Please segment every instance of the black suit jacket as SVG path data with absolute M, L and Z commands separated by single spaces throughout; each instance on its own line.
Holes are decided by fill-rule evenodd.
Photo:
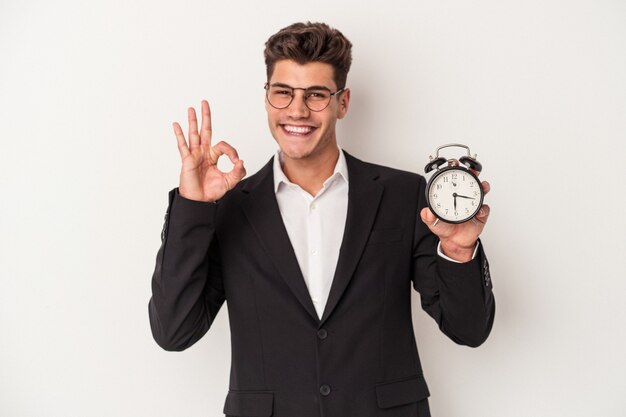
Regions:
M 183 351 L 207 333 L 223 302 L 227 301 L 231 335 L 232 357 L 229 388 L 223 411 L 227 416 L 288 417 L 430 417 L 427 397 L 429 393 L 418 355 L 411 316 L 411 285 L 420 293 L 422 308 L 435 319 L 440 329 L 456 343 L 477 347 L 489 336 L 494 317 L 495 305 L 487 261 L 481 243 L 476 259 L 459 265 L 436 255 L 437 239 L 422 222 L 418 213 L 425 205 L 425 179 L 419 175 L 361 161 L 345 152 L 349 178 L 349 197 L 347 219 L 336 271 L 322 318 L 318 318 L 287 234 L 274 194 L 272 160 L 253 176 L 245 179 L 215 204 L 187 200 L 172 189 L 153 279 L 149 313 L 152 332 L 157 343 L 166 350 Z

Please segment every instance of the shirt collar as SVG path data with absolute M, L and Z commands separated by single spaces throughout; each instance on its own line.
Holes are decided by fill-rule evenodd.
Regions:
M 278 149 L 274 157 L 273 166 L 274 190 L 277 194 L 280 183 L 292 184 L 282 170 L 283 158 L 280 149 Z M 348 171 L 344 153 L 340 147 L 338 147 L 339 152 L 339 156 L 332 175 L 324 182 L 324 186 L 332 179 L 336 177 L 342 177 L 347 184 L 348 182 Z

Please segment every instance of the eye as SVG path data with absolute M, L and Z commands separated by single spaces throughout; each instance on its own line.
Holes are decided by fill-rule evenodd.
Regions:
M 279 90 L 274 90 L 273 89 L 272 94 L 279 95 L 291 95 L 291 91 L 284 89 L 277 89 Z
M 329 93 L 323 90 L 313 90 L 311 91 L 307 91 L 306 96 L 307 98 L 316 99 L 314 100 L 321 99 L 325 99 L 328 97 Z

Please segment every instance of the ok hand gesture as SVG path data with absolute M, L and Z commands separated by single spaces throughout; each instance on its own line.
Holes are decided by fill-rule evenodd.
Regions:
M 198 201 L 211 202 L 218 200 L 228 191 L 233 188 L 246 174 L 243 161 L 239 159 L 237 152 L 232 146 L 222 141 L 211 147 L 211 138 L 212 134 L 210 108 L 207 100 L 202 100 L 202 126 L 199 134 L 195 109 L 191 107 L 188 109 L 189 139 L 189 146 L 188 146 L 181 128 L 177 122 L 172 123 L 177 140 L 182 162 L 182 166 L 180 175 L 179 194 L 185 198 Z M 225 153 L 234 165 L 230 172 L 222 172 L 217 167 L 218 158 Z

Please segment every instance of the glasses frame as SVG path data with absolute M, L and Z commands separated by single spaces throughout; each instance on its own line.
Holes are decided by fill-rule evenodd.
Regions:
M 326 109 L 329 105 L 332 99 L 332 97 L 345 91 L 347 87 L 342 88 L 334 92 L 332 92 L 329 88 L 325 87 L 319 87 L 311 88 L 293 87 L 286 85 L 281 84 L 281 87 L 291 89 L 291 99 L 287 105 L 283 107 L 278 107 L 271 103 L 269 96 L 269 90 L 270 86 L 269 82 L 265 82 L 264 88 L 266 91 L 266 98 L 268 103 L 273 107 L 277 109 L 284 109 L 290 106 L 295 96 L 295 90 L 303 90 L 304 94 L 304 102 L 306 107 L 311 111 L 316 112 L 320 112 Z M 329 99 L 326 105 L 321 109 L 317 110 L 310 108 L 307 102 L 308 96 L 306 95 L 306 91 L 311 89 L 319 90 L 322 89 L 328 91 L 330 95 Z

